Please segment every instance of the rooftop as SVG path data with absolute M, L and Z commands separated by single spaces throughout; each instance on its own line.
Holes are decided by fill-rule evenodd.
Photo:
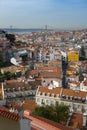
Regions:
M 6 110 L 5 108 L 0 106 L 0 116 L 2 116 L 6 118 L 11 119 L 16 121 L 20 120 L 20 116 L 18 114 L 10 112 L 7 108 Z

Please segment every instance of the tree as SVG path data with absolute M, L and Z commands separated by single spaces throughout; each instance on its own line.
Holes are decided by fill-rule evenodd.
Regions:
M 56 104 L 54 108 L 55 116 L 57 122 L 61 122 L 62 121 L 66 122 L 69 117 L 69 107 L 65 105 L 60 104 L 59 106 L 58 102 L 56 102 Z
M 8 79 L 13 79 L 15 77 L 15 73 L 13 73 L 9 71 L 8 71 L 4 73 L 5 79 L 10 80 Z
M 15 41 L 15 35 L 13 34 L 6 34 L 6 37 L 11 43 Z
M 4 73 L 3 75 L 0 71 L 0 82 L 3 82 L 5 79 Z
M 50 106 L 46 105 L 48 106 L 43 106 L 35 108 L 34 114 L 35 116 L 39 116 L 52 120 L 56 122 L 60 122 L 58 123 L 64 122 L 65 123 L 69 117 L 69 107 L 64 105 L 60 105 L 57 103 L 56 102 L 55 106 Z

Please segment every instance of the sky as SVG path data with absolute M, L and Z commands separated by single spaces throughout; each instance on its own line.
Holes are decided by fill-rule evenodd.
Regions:
M 11 26 L 14 28 L 45 28 L 45 26 L 46 24 L 48 28 L 67 29 L 74 29 L 87 28 L 87 0 L 0 0 L 0 28 L 8 28 Z

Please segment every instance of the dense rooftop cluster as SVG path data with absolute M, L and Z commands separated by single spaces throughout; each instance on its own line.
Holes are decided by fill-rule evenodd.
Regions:
M 60 104 L 68 105 L 70 110 L 71 115 L 69 120 L 68 127 L 73 127 L 69 129 L 72 129 L 77 128 L 79 129 L 82 127 L 86 127 L 86 120 L 87 122 L 85 115 L 87 115 L 87 30 L 61 31 L 62 32 L 47 31 L 47 30 L 43 32 L 35 32 L 28 34 L 12 34 L 7 36 L 5 32 L 1 31 L 0 32 L 0 87 L 0 105 L 6 105 L 7 101 L 15 102 L 18 100 L 25 100 L 25 108 L 29 110 L 31 105 L 26 102 L 26 99 L 34 99 L 34 103 L 40 106 L 47 105 L 55 105 L 56 101 Z M 1 116 L 11 119 L 13 118 L 16 119 L 16 117 L 11 115 L 10 112 L 5 111 L 0 109 L 1 113 L 0 117 Z M 79 128 L 79 122 L 78 121 L 75 125 L 72 120 L 74 114 L 80 115 L 81 114 L 82 115 L 78 117 L 82 119 L 80 123 L 82 123 L 81 127 Z M 11 72 L 15 74 L 14 77 L 5 78 L 4 75 L 7 72 Z M 27 114 L 26 117 L 31 119 L 32 120 L 38 120 Z M 67 129 L 68 130 L 68 128 L 61 129 L 65 126 L 63 126 L 59 127 L 59 125 L 57 130 L 63 130 Z M 35 128 L 35 130 L 37 130 L 33 124 L 31 129 Z M 42 119 L 38 119 L 39 121 Z M 40 126 L 41 128 L 41 124 L 39 124 Z M 83 117 L 83 122 L 82 120 Z

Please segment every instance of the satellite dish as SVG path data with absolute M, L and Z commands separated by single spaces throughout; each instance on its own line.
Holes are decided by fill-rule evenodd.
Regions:
M 16 59 L 14 57 L 10 59 L 10 62 L 15 65 L 17 65 L 15 66 L 19 65 L 16 61 Z

